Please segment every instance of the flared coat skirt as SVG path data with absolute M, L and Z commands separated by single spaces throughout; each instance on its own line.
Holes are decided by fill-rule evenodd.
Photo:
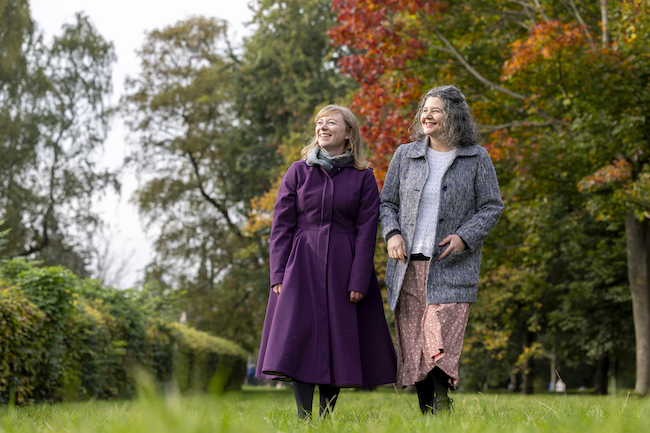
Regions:
M 291 284 L 292 274 L 286 275 L 280 295 L 270 291 L 257 369 L 257 376 L 265 379 L 298 380 L 303 382 L 346 387 L 368 387 L 395 382 L 396 366 L 396 355 L 385 317 L 379 286 L 374 271 L 366 296 L 356 304 L 350 303 L 346 270 L 330 268 L 327 273 L 328 283 L 322 291 L 322 285 L 315 281 L 311 284 Z M 294 267 L 293 277 L 303 281 L 309 280 L 308 272 L 315 266 L 309 266 L 310 254 L 297 254 L 289 259 L 306 263 Z M 350 254 L 350 242 L 347 234 L 338 234 L 332 240 L 330 254 L 339 256 Z M 304 242 L 304 248 L 310 248 L 309 233 L 304 231 L 298 235 L 296 243 Z

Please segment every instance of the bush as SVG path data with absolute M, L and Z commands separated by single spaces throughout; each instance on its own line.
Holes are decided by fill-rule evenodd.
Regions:
M 38 268 L 37 263 L 11 259 L 0 264 L 0 275 L 10 278 L 14 285 L 0 281 L 0 347 L 0 403 L 7 403 L 14 394 L 16 403 L 23 404 L 35 401 L 133 397 L 135 389 L 134 373 L 139 368 L 146 368 L 162 385 L 176 381 L 182 392 L 219 392 L 240 387 L 244 380 L 246 352 L 233 342 L 163 320 L 144 313 L 131 292 L 105 287 L 95 280 L 80 280 L 63 267 Z
M 34 397 L 39 400 L 57 400 L 61 398 L 60 394 L 66 386 L 67 375 L 66 366 L 70 352 L 67 347 L 73 341 L 69 332 L 73 318 L 73 287 L 78 281 L 77 277 L 65 268 L 60 266 L 39 268 L 31 264 L 17 275 L 14 280 L 25 296 L 45 314 L 46 318 L 45 333 L 42 339 L 42 353 L 40 379 L 34 391 Z M 8 263 L 9 267 L 15 265 L 23 261 L 16 259 Z
M 174 364 L 174 372 L 175 378 L 182 392 L 209 392 L 220 393 L 226 390 L 240 389 L 245 377 L 246 361 L 246 352 L 238 345 L 230 341 L 191 328 L 174 323 L 170 325 L 175 337 Z
M 104 316 L 107 320 L 106 324 L 111 335 L 112 343 L 110 350 L 118 355 L 117 365 L 114 371 L 117 393 L 123 397 L 131 397 L 135 391 L 133 373 L 136 366 L 140 366 L 146 363 L 146 317 L 133 301 L 131 291 L 111 288 L 102 286 L 100 282 L 95 280 L 84 280 L 77 285 L 76 292 Z
M 121 343 L 113 339 L 111 329 L 116 327 L 114 318 L 92 305 L 91 301 L 79 296 L 75 302 L 75 311 L 68 333 L 68 350 L 69 356 L 67 360 L 64 387 L 64 399 L 69 400 L 82 400 L 90 397 L 101 398 L 118 397 L 124 395 L 119 391 L 125 387 L 119 378 L 123 377 L 121 360 L 124 350 Z
M 34 391 L 40 382 L 41 363 L 46 316 L 16 288 L 3 281 L 0 281 L 0 403 L 5 404 L 12 400 L 21 405 L 32 401 Z

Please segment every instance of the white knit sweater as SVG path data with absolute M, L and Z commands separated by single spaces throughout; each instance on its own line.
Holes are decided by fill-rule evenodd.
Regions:
M 430 258 L 434 248 L 434 242 L 436 238 L 436 232 L 438 220 L 438 212 L 440 200 L 441 182 L 445 172 L 453 160 L 456 153 L 455 149 L 447 152 L 439 152 L 427 147 L 427 159 L 429 167 L 429 173 L 421 195 L 411 254 L 415 254 L 420 253 Z

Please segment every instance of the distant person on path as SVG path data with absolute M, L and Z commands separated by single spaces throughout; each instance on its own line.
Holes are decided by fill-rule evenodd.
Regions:
M 256 373 L 260 378 L 292 381 L 299 417 L 310 419 L 315 385 L 319 385 L 321 417 L 333 409 L 341 387 L 368 387 L 395 382 L 396 361 L 395 352 L 384 314 L 382 301 L 373 263 L 378 219 L 379 194 L 373 171 L 368 168 L 355 116 L 346 108 L 330 104 L 316 115 L 315 136 L 303 150 L 303 160 L 293 163 L 284 176 L 279 189 L 274 211 L 270 240 L 270 292 Z
M 464 95 L 454 86 L 442 86 L 431 89 L 422 97 L 411 130 L 413 142 L 399 146 L 390 163 L 380 199 L 380 220 L 389 255 L 386 273 L 388 305 L 395 313 L 395 328 L 398 363 L 397 387 L 415 385 L 422 414 L 443 410 L 450 411 L 452 401 L 448 396 L 448 389 L 455 390 L 458 382 L 458 366 L 471 303 L 476 302 L 483 241 L 495 226 L 504 206 L 502 201 L 495 171 L 487 151 L 478 145 L 479 133 Z

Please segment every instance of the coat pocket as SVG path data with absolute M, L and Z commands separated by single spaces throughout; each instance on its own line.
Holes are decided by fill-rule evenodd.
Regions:
M 480 252 L 477 254 L 466 249 L 459 253 L 452 253 L 440 261 L 440 276 L 446 285 L 452 286 L 460 286 L 464 287 L 477 285 L 480 271 Z

